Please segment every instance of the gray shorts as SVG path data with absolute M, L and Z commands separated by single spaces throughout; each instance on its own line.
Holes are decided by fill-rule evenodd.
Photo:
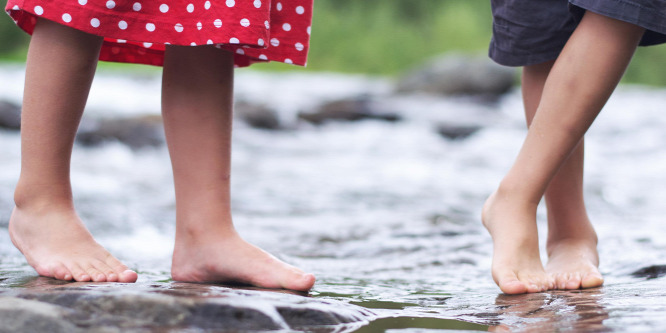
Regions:
M 640 45 L 652 45 L 666 42 L 666 0 L 491 0 L 493 19 L 493 34 L 489 49 L 489 56 L 497 63 L 508 66 L 523 66 L 537 64 L 556 59 L 586 10 L 638 25 L 648 29 L 642 40 Z
M 523 66 L 537 64 L 556 59 L 577 25 L 574 16 L 570 13 L 567 0 L 491 0 L 493 19 L 493 33 L 489 49 L 489 56 L 497 63 L 508 66 Z

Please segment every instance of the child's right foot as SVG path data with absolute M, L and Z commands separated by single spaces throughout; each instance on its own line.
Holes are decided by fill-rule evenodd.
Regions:
M 552 289 L 554 285 L 552 278 L 546 273 L 540 259 L 538 243 L 538 236 L 535 218 L 535 211 L 524 204 L 522 206 L 495 192 L 489 197 L 484 205 L 482 220 L 484 225 L 492 236 L 494 245 L 493 253 L 492 276 L 496 283 L 504 293 L 509 294 L 534 293 Z
M 48 207 L 41 209 L 21 209 L 16 207 L 12 213 L 9 225 L 9 231 L 10 237 L 15 246 L 23 253 L 29 263 L 40 275 L 61 280 L 73 280 L 83 282 L 91 281 L 98 282 L 136 282 L 137 274 L 119 261 L 94 240 L 77 215 L 72 209 L 57 207 Z

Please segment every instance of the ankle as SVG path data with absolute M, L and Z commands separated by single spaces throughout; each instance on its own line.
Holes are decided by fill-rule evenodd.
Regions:
M 19 181 L 14 193 L 14 201 L 15 205 L 18 210 L 43 210 L 56 207 L 71 209 L 73 209 L 73 200 L 71 190 L 69 184 L 53 185 L 29 185 Z

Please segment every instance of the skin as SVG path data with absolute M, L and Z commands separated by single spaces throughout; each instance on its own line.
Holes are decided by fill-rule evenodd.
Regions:
M 267 288 L 280 288 L 305 291 L 312 287 L 315 280 L 314 276 L 278 260 L 273 256 L 246 242 L 237 233 L 232 223 L 230 197 L 230 169 L 233 90 L 233 54 L 211 47 L 189 47 L 169 46 L 166 51 L 163 78 L 162 104 L 166 136 L 172 163 L 176 193 L 176 205 L 177 217 L 176 240 L 172 264 L 172 277 L 179 281 L 204 282 L 239 282 Z
M 102 39 L 41 19 L 35 29 L 28 52 L 25 89 L 21 123 L 21 171 L 15 194 L 15 206 L 9 224 L 9 232 L 13 243 L 25 256 L 29 264 L 41 275 L 62 280 L 108 282 L 135 282 L 138 274 L 130 270 L 95 241 L 77 214 L 74 208 L 69 172 L 72 149 L 77 128 L 83 112 L 96 66 Z
M 580 286 L 587 287 L 601 284 L 600 278 L 590 266 L 597 267 L 596 250 L 592 251 L 591 236 L 587 232 L 580 237 L 573 234 L 576 228 L 585 229 L 586 223 L 575 219 L 566 219 L 571 227 L 567 230 L 565 223 L 560 229 L 559 217 L 567 213 L 554 212 L 552 204 L 557 205 L 557 195 L 551 197 L 549 217 L 553 217 L 552 223 L 555 228 L 549 236 L 549 275 L 540 262 L 536 217 L 536 207 L 561 167 L 567 169 L 565 163 L 574 153 L 571 167 L 583 162 L 576 160 L 575 152 L 578 146 L 582 150 L 582 138 L 617 85 L 634 53 L 644 29 L 624 22 L 587 12 L 556 61 L 545 82 L 540 102 L 523 145 L 513 165 L 496 190 L 484 204 L 482 219 L 493 239 L 494 247 L 492 274 L 495 281 L 504 293 L 513 294 L 541 291 L 554 288 L 564 282 L 564 289 L 572 287 L 580 281 Z M 576 258 L 573 265 L 566 264 L 568 258 Z
M 548 211 L 548 231 L 547 250 L 549 259 L 545 271 L 552 278 L 555 289 L 575 289 L 595 287 L 603 285 L 603 278 L 598 270 L 599 260 L 597 249 L 597 236 L 587 214 L 584 201 L 583 188 L 584 140 L 582 139 L 551 181 L 545 193 L 545 198 Z M 523 67 L 522 88 L 526 119 L 529 127 L 533 119 L 540 101 L 546 80 L 555 61 Z
M 239 282 L 267 288 L 282 288 L 303 291 L 310 290 L 314 283 L 314 276 L 282 262 L 260 249 L 244 241 L 236 232 L 232 222 L 229 193 L 233 67 L 233 55 L 213 47 L 170 47 L 166 50 L 163 83 L 163 111 L 166 135 L 172 162 L 176 192 L 177 229 L 172 271 L 174 280 L 189 282 Z M 22 159 L 21 174 L 15 193 L 16 206 L 10 220 L 9 230 L 12 241 L 40 275 L 65 280 L 107 282 L 135 282 L 138 275 L 116 259 L 93 239 L 74 209 L 69 175 L 71 154 L 75 135 L 83 112 L 98 59 L 102 39 L 46 20 L 40 20 L 35 28 L 28 55 L 22 127 Z

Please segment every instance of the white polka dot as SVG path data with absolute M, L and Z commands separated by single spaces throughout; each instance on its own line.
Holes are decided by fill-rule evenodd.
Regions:
M 153 44 L 148 42 L 144 42 L 143 45 L 145 48 L 150 48 Z
M 15 6 L 11 9 L 14 10 L 18 10 L 21 8 L 17 5 L 13 5 Z
M 114 1 L 110 0 L 108 2 L 107 0 L 106 6 L 108 9 L 112 9 L 115 8 L 116 4 Z
M 251 24 L 250 23 L 249 19 L 245 18 L 243 18 L 240 22 L 241 26 L 246 27 L 247 27 Z
M 262 54 L 257 58 L 264 60 L 267 60 L 268 59 L 266 55 Z
M 295 48 L 299 51 L 303 51 L 304 47 L 304 45 L 303 44 L 299 42 L 300 43 L 296 43 L 295 46 Z
M 163 44 L 167 45 L 171 45 L 171 43 L 170 42 L 166 42 Z
M 229 41 L 230 44 L 239 44 L 240 42 L 238 38 L 232 37 Z
M 194 42 L 193 42 L 189 45 L 193 46 L 197 46 L 198 45 Z
M 123 39 L 119 39 L 118 38 L 117 43 L 126 43 L 127 41 Z
M 197 22 L 197 23 L 196 25 L 198 30 L 200 30 L 204 27 L 203 26 L 202 22 Z
M 146 30 L 150 32 L 151 32 L 155 31 L 156 27 L 155 24 L 151 23 L 147 23 L 146 26 Z
M 62 16 L 62 20 L 67 23 L 71 22 L 72 18 L 70 14 L 66 13 L 65 12 Z
M 296 13 L 300 15 L 304 14 L 305 10 L 303 6 L 297 6 L 296 9 Z
M 271 45 L 275 47 L 279 46 L 280 43 L 278 39 L 276 38 L 272 38 L 270 41 Z
M 222 21 L 221 19 L 217 19 L 214 21 L 214 25 L 217 29 L 218 28 L 222 27 Z
M 244 55 L 245 53 L 246 52 L 242 49 L 237 49 L 236 52 L 237 54 Z
M 207 42 L 208 45 L 212 45 L 213 43 L 213 41 L 209 39 Z
M 234 7 L 235 5 L 235 0 L 226 0 L 226 5 L 229 7 Z
M 141 3 L 137 2 L 136 1 L 133 5 L 133 10 L 136 11 L 140 11 L 142 7 Z
M 260 38 L 259 40 L 258 38 L 257 44 L 260 46 L 264 46 L 265 44 L 264 40 Z
M 284 63 L 289 64 L 293 64 L 293 61 L 290 59 L 288 58 L 284 60 Z
M 308 26 L 306 30 L 308 35 L 312 34 L 311 33 L 311 26 Z
M 87 0 L 80 0 L 77 2 L 81 5 L 85 5 L 87 4 Z
M 207 10 L 211 8 L 211 4 L 210 1 L 206 1 L 204 5 L 204 8 Z
M 276 9 L 279 11 L 283 10 L 282 9 L 282 5 L 279 1 L 276 6 Z
M 291 25 L 288 23 L 284 23 L 282 27 L 284 31 L 290 31 L 291 29 Z
M 264 23 L 264 24 L 266 28 L 266 29 L 270 29 L 270 25 L 269 21 L 266 20 Z
M 120 22 L 119 20 L 118 27 L 122 30 L 124 30 L 128 28 L 128 23 L 126 21 L 122 20 Z
M 186 10 L 190 13 L 192 13 L 194 10 L 194 5 L 191 3 L 187 5 Z
M 166 4 L 161 4 L 159 8 L 160 12 L 165 13 L 167 13 L 169 9 L 169 6 Z
M 43 8 L 40 6 L 35 6 L 34 9 L 35 14 L 40 15 L 42 15 L 44 12 Z
M 181 23 L 177 23 L 176 25 L 175 23 L 174 29 L 178 32 L 182 32 L 184 29 L 183 25 Z
M 261 0 L 255 0 L 254 3 L 255 8 L 260 8 L 262 4 Z
M 96 28 L 100 26 L 100 20 L 97 18 L 92 18 L 90 22 L 91 26 Z

